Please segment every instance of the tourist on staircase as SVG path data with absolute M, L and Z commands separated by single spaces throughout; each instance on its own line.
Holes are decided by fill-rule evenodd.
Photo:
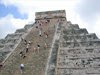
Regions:
M 28 52 L 29 48 L 29 44 L 30 46 L 29 42 L 26 47 L 26 54 Z
M 24 69 L 24 64 L 20 64 L 20 68 L 21 74 L 23 73 L 25 68 Z
M 48 47 L 46 41 L 45 43 L 45 49 Z
M 34 54 L 36 52 L 36 48 L 34 46 L 33 51 L 34 49 Z
M 41 38 L 42 34 L 42 31 L 40 29 L 39 31 L 39 35 Z
M 18 54 L 20 54 L 20 57 L 25 58 L 26 56 L 24 52 L 22 51 Z
M 37 43 L 37 48 L 39 54 L 40 47 L 39 43 L 38 45 Z
M 44 32 L 45 37 L 47 40 L 48 36 L 48 33 L 46 32 Z

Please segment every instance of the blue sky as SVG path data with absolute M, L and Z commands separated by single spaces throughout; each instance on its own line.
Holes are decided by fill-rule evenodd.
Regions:
M 4 4 L 3 3 L 0 3 L 0 20 L 6 17 L 7 19 L 4 20 L 3 22 L 7 22 L 2 24 L 2 23 L 0 24 L 0 38 L 4 38 L 8 33 L 14 33 L 17 28 L 16 26 L 12 25 L 12 23 L 9 21 L 10 17 L 7 18 L 8 15 L 10 15 L 13 16 L 13 18 L 15 18 L 15 19 L 20 19 L 23 20 L 23 19 L 27 19 L 28 18 L 28 15 L 26 13 L 22 14 L 19 12 L 18 8 L 15 6 L 14 5 L 7 5 L 7 6 Z M 18 28 L 20 28 L 19 26 Z M 7 20 L 8 20 L 8 21 Z M 2 22 L 2 21 L 1 22 Z
M 27 19 L 27 14 L 21 14 L 18 10 L 18 8 L 12 5 L 6 6 L 4 4 L 0 4 L 0 18 L 7 16 L 8 14 L 12 14 L 14 17 L 14 18 Z
M 41 11 L 58 10 L 65 9 L 66 11 L 66 15 L 68 21 L 69 19 L 72 23 L 76 24 L 80 24 L 78 25 L 82 28 L 87 28 L 87 30 L 91 33 L 96 33 L 99 38 L 100 36 L 100 31 L 99 33 L 100 23 L 100 0 L 0 0 L 0 38 L 4 38 L 8 33 L 14 33 L 16 29 L 22 28 L 26 25 L 24 24 L 32 23 L 34 22 L 35 16 L 35 12 Z

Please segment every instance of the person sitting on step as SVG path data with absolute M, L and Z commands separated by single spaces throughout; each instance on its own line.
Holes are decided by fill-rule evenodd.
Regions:
M 24 52 L 22 51 L 19 53 L 22 58 L 25 58 L 26 56 Z

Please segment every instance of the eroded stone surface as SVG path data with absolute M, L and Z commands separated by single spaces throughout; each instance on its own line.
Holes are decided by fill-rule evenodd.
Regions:
M 43 29 L 50 32 L 50 37 L 47 41 L 50 47 L 49 46 L 49 50 L 47 50 L 41 49 L 40 54 L 36 54 L 31 52 L 28 54 L 27 55 L 26 59 L 19 59 L 19 51 L 23 50 L 25 47 L 23 43 L 21 42 L 14 53 L 13 53 L 6 63 L 6 66 L 2 72 L 2 74 L 1 75 L 9 74 L 11 75 L 15 74 L 16 75 L 20 75 L 19 68 L 18 70 L 18 65 L 23 62 L 27 64 L 26 69 L 26 73 L 25 71 L 24 75 L 29 75 L 27 74 L 33 75 L 33 74 L 37 75 L 41 74 L 42 75 L 80 75 L 100 75 L 100 38 L 99 40 L 95 33 L 88 33 L 88 31 L 84 28 L 80 28 L 78 24 L 73 24 L 69 21 L 67 21 L 66 16 L 65 10 L 57 10 L 59 11 L 54 11 L 38 12 L 34 15 L 36 15 L 35 22 L 34 24 L 26 25 L 24 28 L 16 30 L 16 32 L 12 34 L 8 34 L 5 38 L 0 40 L 0 62 L 4 60 L 5 59 L 7 54 L 13 51 L 18 43 L 20 42 L 21 38 L 25 36 L 25 33 L 29 33 L 28 32 L 34 25 L 35 23 L 35 26 L 39 26 L 41 22 L 42 23 L 44 28 Z M 31 40 L 34 46 L 36 46 L 37 40 L 43 47 L 45 38 L 43 36 L 42 39 L 39 37 L 38 36 L 38 32 L 34 27 L 32 31 L 30 31 L 30 32 L 26 38 L 27 40 Z M 46 65 L 48 67 L 45 69 Z M 8 68 L 11 67 L 11 70 Z M 33 50 L 33 46 L 32 48 L 31 50 Z M 48 63 L 47 61 L 46 59 L 48 59 Z M 47 27 L 44 26 L 45 24 Z M 49 22 L 49 23 L 47 22 L 48 20 Z M 50 41 L 54 40 L 53 41 L 53 42 Z M 50 52 L 47 51 L 51 50 L 50 51 Z M 50 54 L 50 55 L 47 54 L 51 53 Z M 49 56 L 49 58 L 46 57 Z M 57 31 L 56 29 L 57 26 Z M 55 31 L 55 35 L 54 33 Z M 54 39 L 53 37 L 54 35 Z M 12 66 L 13 64 L 13 68 Z
M 25 33 L 27 33 L 28 30 L 33 27 L 34 24 L 32 24 L 28 25 L 30 24 L 26 25 L 23 29 L 17 29 L 15 33 L 11 34 L 9 34 L 4 38 L 6 39 L 0 39 L 0 57 L 1 55 L 0 60 L 2 61 L 6 58 L 7 54 L 8 54 L 13 51 L 16 47 L 16 46 L 20 41 L 22 37 Z
M 56 75 L 99 75 L 100 73 L 100 39 L 97 39 L 99 38 L 95 35 L 97 34 L 91 33 L 93 34 L 89 34 L 86 29 L 82 29 L 77 26 L 73 26 L 75 25 L 70 23 L 72 22 L 67 22 L 67 24 L 69 28 L 63 28 L 62 31 L 63 29 L 62 35 L 60 41 L 61 41 L 60 43 L 60 47 L 58 52 L 56 71 Z

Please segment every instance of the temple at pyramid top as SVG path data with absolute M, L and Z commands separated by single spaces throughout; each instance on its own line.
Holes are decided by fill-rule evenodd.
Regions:
M 55 11 L 49 11 L 37 12 L 35 14 L 36 17 L 35 20 L 46 19 L 59 18 L 66 18 L 66 14 L 65 10 L 57 10 Z

